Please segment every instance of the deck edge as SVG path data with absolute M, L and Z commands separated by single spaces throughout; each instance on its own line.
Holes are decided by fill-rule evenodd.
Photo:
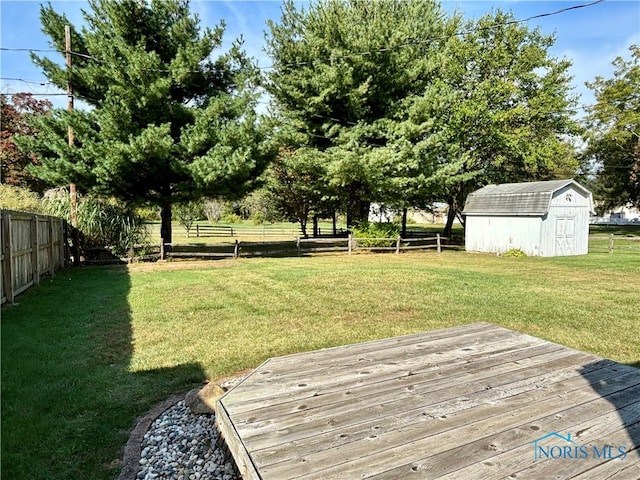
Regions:
M 261 476 L 259 475 L 253 462 L 231 421 L 227 411 L 220 399 L 216 403 L 216 418 L 215 423 L 231 454 L 242 476 L 243 480 L 262 480 Z

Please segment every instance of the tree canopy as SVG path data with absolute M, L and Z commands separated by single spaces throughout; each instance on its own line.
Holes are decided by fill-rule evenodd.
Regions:
M 600 77 L 587 84 L 595 93 L 596 104 L 590 108 L 586 121 L 587 125 L 585 139 L 589 142 L 584 156 L 594 164 L 596 177 L 594 187 L 597 198 L 603 202 L 603 207 L 610 208 L 631 204 L 640 209 L 640 47 L 633 45 L 630 49 L 630 58 L 626 60 L 620 57 L 616 58 L 612 64 L 615 68 L 613 78 L 607 79 Z
M 570 93 L 569 62 L 551 57 L 547 51 L 555 39 L 516 21 L 511 14 L 498 10 L 475 21 L 464 21 L 460 14 L 445 15 L 435 1 L 368 2 L 327 0 L 311 3 L 306 10 L 286 1 L 279 24 L 271 21 L 267 44 L 275 65 L 267 83 L 282 128 L 295 132 L 292 148 L 316 149 L 325 173 L 324 183 L 341 197 L 350 224 L 367 217 L 369 201 L 383 202 L 398 208 L 421 206 L 436 201 L 446 201 L 450 207 L 449 221 L 462 210 L 467 193 L 487 183 L 543 179 L 572 174 L 578 164 L 565 138 L 578 132 L 577 124 L 571 120 L 575 100 Z
M 434 79 L 419 96 L 409 99 L 405 116 L 405 137 L 436 163 L 428 183 L 431 195 L 449 204 L 449 214 L 445 234 L 449 233 L 455 215 L 462 211 L 466 197 L 470 192 L 486 184 L 538 180 L 571 176 L 578 165 L 567 138 L 580 132 L 572 117 L 576 100 L 570 93 L 569 61 L 552 58 L 548 52 L 555 39 L 516 22 L 512 14 L 498 10 L 475 21 L 464 22 L 459 16 L 454 19 L 457 34 L 450 37 L 446 43 Z
M 39 165 L 39 159 L 33 153 L 24 151 L 18 148 L 15 141 L 17 136 L 33 137 L 37 135 L 37 131 L 30 125 L 29 117 L 47 115 L 52 108 L 52 103 L 47 100 L 41 100 L 28 93 L 20 93 L 11 95 L 0 95 L 0 116 L 1 120 L 0 143 L 0 183 L 29 189 L 40 194 L 50 185 L 34 176 L 26 169 L 30 165 Z
M 51 183 L 76 183 L 81 189 L 108 194 L 129 202 L 158 205 L 161 209 L 163 239 L 171 242 L 171 205 L 204 196 L 240 197 L 252 188 L 272 154 L 254 109 L 257 99 L 256 68 L 243 52 L 241 42 L 235 41 L 227 52 L 220 52 L 224 30 L 223 21 L 214 28 L 200 29 L 198 17 L 190 14 L 188 0 L 152 0 L 145 2 L 134 0 L 90 0 L 91 11 L 84 11 L 85 28 L 71 28 L 72 66 L 68 69 L 45 57 L 32 56 L 51 82 L 62 88 L 71 83 L 75 97 L 88 102 L 91 110 L 57 111 L 36 123 L 41 135 L 25 144 L 43 160 L 37 174 Z M 50 5 L 40 7 L 43 30 L 50 38 L 52 47 L 65 52 L 65 27 L 70 22 Z M 73 128 L 75 146 L 68 146 L 66 136 L 68 124 Z
M 439 49 L 443 28 L 441 8 L 433 1 L 366 2 L 331 0 L 311 3 L 306 10 L 297 8 L 292 1 L 285 1 L 280 22 L 269 22 L 267 49 L 275 65 L 268 76 L 267 89 L 272 96 L 275 109 L 284 128 L 294 131 L 291 148 L 311 148 L 323 153 L 316 156 L 326 174 L 323 182 L 340 197 L 350 225 L 366 218 L 370 201 L 380 199 L 382 180 L 397 161 L 387 150 L 389 124 L 404 108 L 403 102 L 410 94 L 419 95 L 430 82 L 433 65 L 431 54 Z

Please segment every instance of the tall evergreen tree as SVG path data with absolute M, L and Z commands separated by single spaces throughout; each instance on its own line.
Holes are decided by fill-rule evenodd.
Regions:
M 190 14 L 188 0 L 90 0 L 91 11 L 83 12 L 86 27 L 71 30 L 72 64 L 70 70 L 44 57 L 32 56 L 51 82 L 62 88 L 70 81 L 75 96 L 92 106 L 90 110 L 58 111 L 37 123 L 41 136 L 24 144 L 43 159 L 37 174 L 52 183 L 77 183 L 79 188 L 115 196 L 126 201 L 158 205 L 161 209 L 162 225 L 161 234 L 165 241 L 171 242 L 172 204 L 206 196 L 240 197 L 251 189 L 272 154 L 253 108 L 257 100 L 255 67 L 236 41 L 228 51 L 215 56 L 222 44 L 224 22 L 211 29 L 200 29 L 198 17 Z M 52 46 L 61 52 L 65 51 L 65 26 L 70 21 L 50 5 L 41 7 L 42 30 L 50 37 Z M 75 139 L 73 148 L 66 145 L 67 124 L 73 127 Z
M 394 120 L 404 108 L 404 101 L 408 96 L 421 94 L 432 79 L 433 63 L 430 56 L 440 48 L 445 27 L 442 21 L 442 13 L 436 2 L 403 0 L 374 2 L 331 0 L 312 2 L 306 10 L 287 0 L 284 5 L 280 22 L 269 22 L 270 31 L 267 38 L 267 49 L 275 65 L 268 77 L 267 88 L 272 96 L 278 116 L 288 129 L 295 129 L 299 136 L 299 147 L 312 148 L 324 153 L 316 158 L 324 159 L 325 183 L 341 195 L 349 225 L 367 218 L 369 203 L 389 194 L 389 190 L 380 191 L 385 179 L 397 169 L 396 150 L 387 148 Z M 406 190 L 395 189 L 395 196 Z

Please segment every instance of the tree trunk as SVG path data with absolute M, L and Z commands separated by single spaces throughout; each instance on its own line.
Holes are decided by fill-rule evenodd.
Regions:
M 401 233 L 401 237 L 406 238 L 407 234 L 407 216 L 408 210 L 405 206 L 402 211 L 402 220 Z
M 319 235 L 318 220 L 319 220 L 317 215 L 314 215 L 313 218 L 313 237 L 318 237 Z
M 452 229 L 453 223 L 456 217 L 457 203 L 455 196 L 453 196 L 448 199 L 448 207 L 447 220 L 443 234 L 445 237 L 450 238 L 452 233 Z
M 172 243 L 172 207 L 170 201 L 161 206 L 161 230 L 160 235 L 164 243 Z
M 300 226 L 301 226 L 301 230 L 303 237 L 304 238 L 308 238 L 307 231 L 307 222 L 308 220 L 306 216 L 301 216 L 299 220 Z
M 367 201 L 361 200 L 359 202 L 359 221 L 360 223 L 367 222 L 369 217 L 371 202 Z
M 337 236 L 337 215 L 336 210 L 333 210 L 332 215 L 332 219 L 333 235 L 334 237 Z

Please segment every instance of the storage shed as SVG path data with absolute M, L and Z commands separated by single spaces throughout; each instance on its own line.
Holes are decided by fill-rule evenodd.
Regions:
M 519 249 L 531 256 L 562 256 L 588 254 L 589 217 L 594 211 L 592 193 L 573 180 L 565 180 L 489 185 L 470 194 L 467 199 L 463 213 L 466 217 L 465 230 L 465 243 L 467 251 L 489 252 L 500 254 L 512 249 Z

